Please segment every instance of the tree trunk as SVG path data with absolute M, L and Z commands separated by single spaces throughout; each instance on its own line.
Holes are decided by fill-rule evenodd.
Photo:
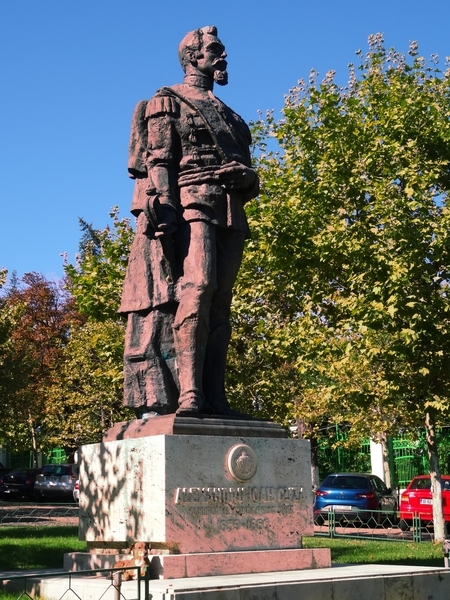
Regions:
M 28 420 L 29 425 L 32 444 L 33 463 L 33 467 L 36 468 L 38 467 L 38 452 L 37 441 L 36 432 L 33 419 L 30 416 Z
M 297 434 L 299 439 L 309 439 L 310 443 L 311 459 L 311 480 L 313 491 L 318 487 L 320 482 L 319 478 L 318 459 L 318 448 L 317 439 L 310 424 L 305 422 L 302 418 L 297 420 Z
M 426 437 L 429 461 L 433 507 L 434 539 L 434 543 L 443 543 L 445 537 L 442 498 L 441 476 L 439 466 L 438 450 L 437 446 L 436 437 L 435 416 L 433 411 L 428 409 L 425 416 L 425 421 Z
M 373 437 L 370 444 L 371 472 L 374 474 L 379 476 L 385 483 L 388 488 L 392 488 L 393 484 L 392 478 L 391 457 L 392 452 L 390 452 L 390 439 L 385 432 Z
M 394 480 L 393 451 L 392 444 L 392 440 L 389 435 L 383 434 L 382 442 L 383 452 L 383 466 L 385 477 L 384 481 L 387 487 L 393 489 L 395 484 Z
M 312 433 L 310 438 L 311 448 L 311 478 L 314 491 L 320 484 L 318 458 L 318 448 L 317 437 Z

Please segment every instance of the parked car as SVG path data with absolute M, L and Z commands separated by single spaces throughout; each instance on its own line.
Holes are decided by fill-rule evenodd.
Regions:
M 431 477 L 428 475 L 415 476 L 401 495 L 400 502 L 400 521 L 399 525 L 402 530 L 406 530 L 411 527 L 414 515 L 417 515 L 421 521 L 426 523 L 432 520 L 432 504 Z M 444 519 L 446 522 L 450 522 L 450 475 L 444 475 L 441 477 L 442 487 L 442 495 Z
M 31 468 L 23 468 L 13 470 L 1 477 L 0 482 L 0 499 L 34 499 L 34 489 L 36 478 L 39 472 L 39 469 Z
M 327 476 L 315 492 L 314 512 L 316 523 L 322 524 L 330 510 L 334 511 L 337 519 L 368 521 L 373 518 L 376 523 L 381 523 L 384 517 L 381 511 L 385 511 L 394 523 L 397 513 L 397 501 L 392 492 L 379 477 L 371 474 L 357 473 L 335 473 Z
M 60 500 L 61 501 L 73 501 L 73 492 L 76 480 L 78 479 L 78 465 L 74 464 L 51 464 L 43 467 L 36 480 L 35 489 L 36 499 L 42 501 Z
M 79 503 L 80 492 L 79 485 L 79 481 L 78 479 L 75 483 L 73 491 L 73 498 L 76 503 Z
M 0 480 L 1 480 L 3 476 L 11 472 L 11 470 L 13 469 L 1 466 L 0 467 Z

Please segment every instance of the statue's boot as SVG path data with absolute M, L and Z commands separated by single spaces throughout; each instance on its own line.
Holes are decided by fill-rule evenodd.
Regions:
M 201 413 L 204 407 L 204 396 L 202 386 L 202 380 L 206 347 L 209 331 L 207 324 L 201 317 L 189 317 L 179 325 L 173 328 L 176 359 L 180 390 L 180 394 L 176 413 L 180 415 L 189 415 Z
M 231 335 L 231 326 L 228 324 L 223 324 L 211 331 L 208 338 L 205 357 L 203 375 L 203 389 L 206 401 L 211 408 L 214 414 L 218 415 L 238 417 L 249 417 L 231 408 L 226 397 L 225 388 L 225 378 L 226 362 L 228 347 Z

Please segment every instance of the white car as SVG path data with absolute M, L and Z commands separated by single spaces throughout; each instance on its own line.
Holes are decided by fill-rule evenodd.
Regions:
M 38 475 L 37 474 L 34 490 L 35 496 L 38 501 L 73 501 L 73 492 L 75 483 L 78 479 L 79 473 L 78 465 L 74 464 L 51 464 L 43 466 Z

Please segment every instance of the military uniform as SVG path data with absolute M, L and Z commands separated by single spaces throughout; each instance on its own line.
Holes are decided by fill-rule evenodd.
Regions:
M 249 234 L 243 204 L 258 193 L 257 175 L 247 189 L 226 190 L 220 176 L 220 168 L 233 162 L 251 168 L 249 148 L 251 141 L 249 129 L 242 119 L 207 89 L 186 83 L 159 90 L 151 100 L 137 104 L 133 119 L 130 147 L 129 173 L 137 180 L 131 210 L 137 217 L 137 228 L 124 285 L 121 312 L 129 314 L 125 354 L 125 404 L 138 408 L 146 406 L 157 412 L 173 412 L 179 395 L 181 404 L 191 395 L 206 398 L 207 411 L 225 413 L 224 377 L 226 354 L 230 333 L 229 315 L 233 286 L 241 260 L 244 241 Z M 176 222 L 162 235 L 157 229 L 165 210 L 176 212 Z

